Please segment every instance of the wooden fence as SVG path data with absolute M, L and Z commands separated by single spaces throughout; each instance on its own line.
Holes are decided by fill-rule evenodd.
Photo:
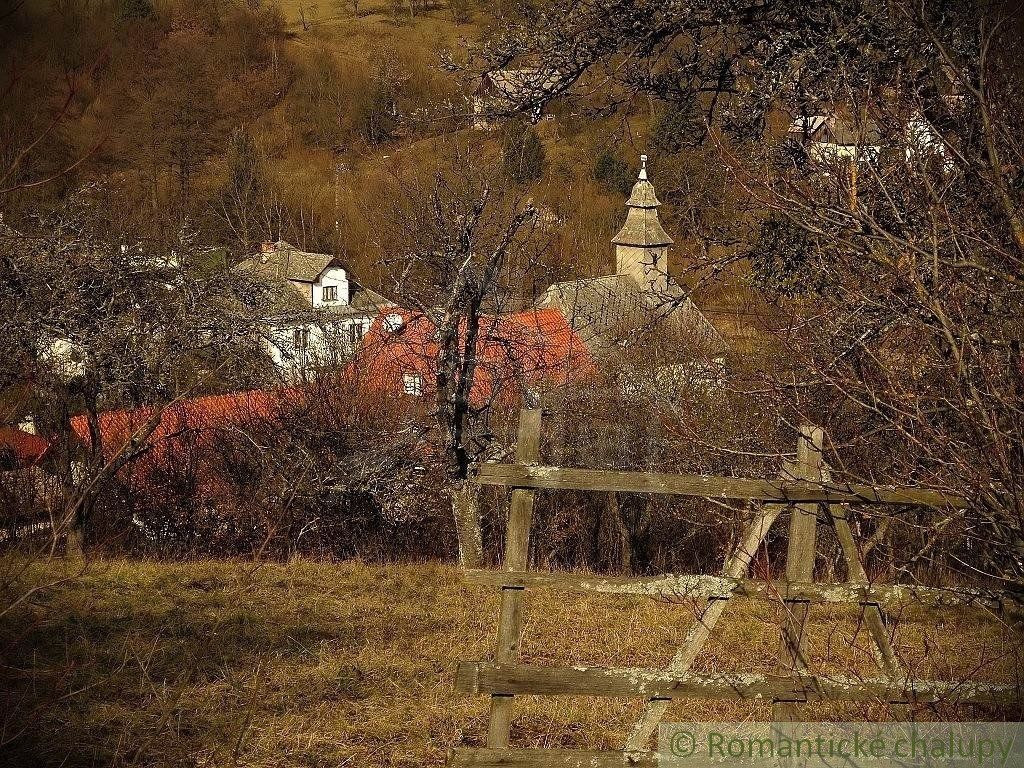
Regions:
M 541 410 L 521 411 L 514 464 L 485 464 L 476 481 L 513 489 L 506 531 L 504 571 L 466 570 L 467 581 L 501 588 L 501 596 L 494 661 L 461 662 L 456 675 L 457 691 L 491 696 L 487 747 L 454 749 L 451 764 L 464 768 L 549 766 L 598 768 L 657 765 L 649 744 L 672 699 L 770 699 L 775 721 L 798 721 L 799 705 L 819 701 L 884 701 L 898 706 L 897 715 L 908 704 L 943 701 L 966 704 L 1015 705 L 1020 699 L 1017 686 L 958 681 L 915 681 L 903 669 L 891 645 L 883 613 L 909 605 L 935 611 L 954 606 L 970 606 L 1020 615 L 1023 608 L 1014 595 L 996 590 L 935 588 L 869 584 L 847 516 L 850 503 L 963 508 L 967 500 L 921 488 L 883 488 L 830 482 L 822 460 L 823 431 L 804 426 L 798 439 L 796 463 L 785 462 L 780 481 L 560 468 L 540 465 Z M 536 489 L 550 489 L 667 494 L 760 502 L 736 550 L 727 557 L 721 576 L 612 577 L 528 571 L 529 537 Z M 707 601 L 666 669 L 547 667 L 519 663 L 524 591 L 527 587 Z M 510 749 L 509 738 L 516 694 L 646 698 L 646 706 L 621 751 L 594 752 L 560 749 Z M 779 675 L 690 673 L 691 666 L 735 595 L 783 602 L 785 609 L 779 649 Z M 810 674 L 807 663 L 806 627 L 810 605 L 817 602 L 861 605 L 881 676 L 867 680 Z M 751 560 L 784 510 L 792 509 L 784 580 L 764 581 L 747 578 Z M 825 504 L 849 573 L 846 583 L 817 583 L 813 575 L 819 507 Z

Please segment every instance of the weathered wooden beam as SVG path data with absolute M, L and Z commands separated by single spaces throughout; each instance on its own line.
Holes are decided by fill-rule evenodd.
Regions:
M 905 678 L 906 674 L 904 667 L 897 655 L 888 630 L 882 608 L 878 603 L 865 607 L 864 618 L 873 642 L 872 647 L 875 660 L 881 671 L 890 680 Z M 870 583 L 847 516 L 849 511 L 849 505 L 829 505 L 829 515 L 841 547 L 847 570 L 847 578 L 850 583 L 865 586 Z M 905 705 L 895 705 L 894 714 L 899 721 L 908 721 L 912 719 L 912 714 Z
M 724 578 L 739 579 L 747 574 L 753 557 L 765 540 L 770 529 L 785 507 L 777 504 L 765 504 L 757 511 L 745 530 L 742 540 L 726 560 L 723 570 Z M 666 672 L 677 675 L 687 674 L 689 670 L 725 612 L 728 603 L 727 599 L 710 600 L 690 626 L 680 646 L 670 661 Z M 668 701 L 652 699 L 645 704 L 644 711 L 633 727 L 624 746 L 627 752 L 643 751 L 668 709 Z
M 872 637 L 876 660 L 881 670 L 889 678 L 899 678 L 905 674 L 902 665 L 896 655 L 884 618 L 881 604 L 875 604 L 868 607 L 864 614 L 867 626 Z M 869 579 L 861 561 L 860 554 L 850 525 L 847 517 L 849 509 L 848 505 L 830 505 L 829 510 L 830 517 L 842 550 L 847 570 L 847 577 L 850 583 L 863 587 L 868 585 Z
M 669 600 L 697 599 L 724 600 L 734 597 L 771 600 L 796 599 L 813 602 L 858 605 L 878 605 L 891 612 L 913 606 L 927 610 L 954 607 L 978 607 L 1009 614 L 1024 614 L 1024 595 L 1004 591 L 967 588 L 942 588 L 879 584 L 767 581 L 707 575 L 665 575 L 641 577 L 607 576 L 594 574 L 546 572 L 504 572 L 492 570 L 469 570 L 464 573 L 466 581 L 473 584 L 496 587 L 543 588 L 569 592 L 646 596 Z
M 887 679 L 861 679 L 845 677 L 801 676 L 775 676 L 741 673 L 723 673 L 712 675 L 677 674 L 653 669 L 586 667 L 556 667 L 478 662 L 459 663 L 456 675 L 456 691 L 472 694 L 486 693 L 594 696 L 620 698 L 773 700 L 794 702 L 835 701 L 874 701 L 924 703 L 941 701 L 953 704 L 1019 704 L 1021 690 L 1015 685 L 946 681 L 891 681 Z
M 818 503 L 802 503 L 794 506 L 791 513 L 785 573 L 787 582 L 813 582 L 816 548 Z M 811 603 L 793 597 L 786 588 L 785 592 L 779 652 L 778 653 L 780 675 L 806 676 L 808 667 L 806 645 L 806 629 Z M 797 445 L 796 479 L 820 483 L 824 434 L 819 427 L 805 425 L 801 427 Z M 778 722 L 792 722 L 801 719 L 798 709 L 787 699 L 773 703 L 773 721 Z
M 658 768 L 657 755 L 652 753 L 626 756 L 623 752 L 558 749 L 507 749 L 457 748 L 452 751 L 448 764 L 454 768 L 507 768 L 513 766 L 520 768 Z M 686 765 L 695 768 L 704 768 L 705 764 L 698 758 L 687 758 Z
M 968 502 L 965 498 L 924 488 L 887 488 L 874 486 L 825 482 L 768 480 L 713 476 L 564 468 L 549 466 L 493 463 L 480 465 L 477 481 L 483 484 L 517 488 L 586 490 L 610 492 L 645 493 L 789 503 L 811 503 L 815 502 L 895 504 L 940 507 L 965 507 Z
M 511 570 L 524 570 L 528 567 L 529 541 L 535 498 L 535 493 L 528 489 L 514 489 L 512 495 L 506 529 L 505 550 L 505 567 Z M 502 586 L 495 657 L 498 662 L 513 663 L 518 660 L 522 628 L 522 589 Z M 541 425 L 542 413 L 540 409 L 523 408 L 520 412 L 517 440 L 516 457 L 519 462 L 540 462 Z M 489 719 L 487 744 L 489 748 L 503 749 L 508 747 L 513 710 L 512 697 L 500 694 L 492 696 Z

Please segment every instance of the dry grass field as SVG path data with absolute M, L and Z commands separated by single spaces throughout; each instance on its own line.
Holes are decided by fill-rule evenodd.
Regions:
M 0 764 L 35 766 L 440 766 L 452 746 L 482 744 L 487 702 L 453 693 L 455 663 L 489 656 L 498 601 L 491 590 L 463 585 L 457 568 L 440 564 L 389 565 L 294 563 L 286 565 L 215 562 L 165 564 L 99 560 L 79 573 L 60 563 L 30 567 L 10 589 L 67 581 L 38 591 L 0 621 Z M 665 664 L 693 617 L 692 604 L 671 605 L 638 598 L 593 598 L 536 591 L 527 594 L 524 649 L 527 659 L 540 663 L 655 666 Z M 896 648 L 917 677 L 1016 681 L 1020 668 L 1020 636 L 996 618 L 954 612 L 939 626 L 908 613 L 896 633 Z M 548 698 L 522 701 L 513 728 L 513 742 L 523 746 L 618 747 L 641 702 Z M 778 645 L 777 606 L 738 600 L 697 662 L 697 670 L 772 671 Z M 814 664 L 824 672 L 873 675 L 868 638 L 853 614 L 815 608 L 809 640 Z M 766 719 L 769 708 L 764 704 L 677 702 L 670 711 L 671 719 Z M 847 711 L 814 707 L 807 719 L 886 717 L 881 703 Z M 938 709 L 918 712 L 921 717 L 983 718 L 990 713 Z M 8 574 L 21 566 L 9 560 L 2 568 Z

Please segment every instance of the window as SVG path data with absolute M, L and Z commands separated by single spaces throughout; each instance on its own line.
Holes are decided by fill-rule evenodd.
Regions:
M 408 373 L 403 375 L 403 386 L 405 394 L 413 396 L 421 396 L 423 393 L 423 387 L 422 376 L 417 373 Z
M 322 300 L 325 302 L 332 302 L 337 301 L 338 295 L 338 287 L 333 285 L 322 287 Z
M 293 348 L 297 351 L 304 351 L 308 348 L 309 338 L 309 328 L 295 328 L 293 331 Z
M 349 340 L 350 344 L 356 344 L 360 342 L 364 334 L 364 324 L 358 321 L 349 325 Z

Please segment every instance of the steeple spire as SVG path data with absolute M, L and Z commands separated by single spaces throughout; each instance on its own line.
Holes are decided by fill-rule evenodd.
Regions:
M 625 224 L 612 241 L 615 245 L 648 246 L 660 246 L 669 245 L 674 242 L 663 229 L 656 208 L 662 204 L 656 196 L 653 184 L 648 180 L 646 168 L 647 155 L 641 155 L 641 167 L 638 178 L 626 203 L 628 210 Z
M 656 208 L 661 204 L 657 198 L 654 187 L 647 175 L 647 155 L 640 155 L 641 165 L 637 180 L 626 203 L 627 209 L 626 222 L 612 241 L 616 248 L 617 274 L 633 276 L 644 288 L 662 286 L 667 278 L 667 265 L 668 247 L 673 241 L 662 227 Z

